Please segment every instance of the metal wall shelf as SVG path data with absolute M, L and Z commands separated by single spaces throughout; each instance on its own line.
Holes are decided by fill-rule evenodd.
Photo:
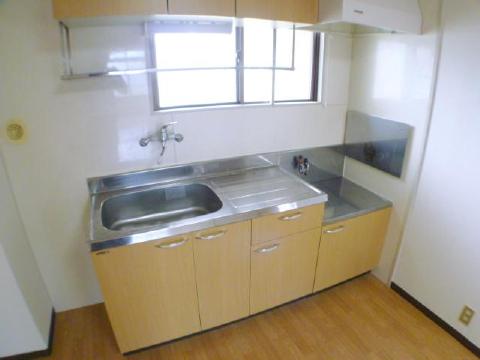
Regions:
M 64 72 L 60 79 L 65 80 L 72 80 L 111 77 L 133 75 L 150 74 L 162 72 L 189 71 L 237 70 L 272 70 L 295 71 L 295 53 L 296 31 L 295 25 L 291 25 L 292 33 L 292 42 L 291 65 L 287 67 L 279 67 L 275 66 L 276 62 L 276 32 L 274 29 L 273 44 L 273 66 L 257 67 L 242 66 L 238 59 L 237 53 L 237 66 L 225 67 L 206 67 L 184 68 L 162 68 L 148 67 L 140 69 L 120 70 L 106 70 L 83 73 L 75 73 L 72 64 L 72 50 L 71 43 L 70 28 L 65 22 L 60 22 L 61 42 L 61 49 L 64 68 Z M 149 47 L 152 42 L 151 36 L 152 32 L 149 28 L 153 23 L 155 27 L 158 23 L 144 22 L 143 24 L 146 40 L 146 55 L 150 51 Z

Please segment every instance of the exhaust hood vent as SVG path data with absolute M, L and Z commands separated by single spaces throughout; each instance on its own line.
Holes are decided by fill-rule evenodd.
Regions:
M 319 23 L 311 28 L 316 30 L 330 32 L 395 32 L 420 34 L 422 27 L 422 18 L 420 8 L 417 0 L 319 0 Z

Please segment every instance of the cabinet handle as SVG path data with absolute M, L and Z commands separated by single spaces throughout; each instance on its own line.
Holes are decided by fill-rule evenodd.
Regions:
M 301 214 L 303 213 L 300 212 L 290 215 L 283 216 L 279 218 L 279 220 L 284 221 L 292 221 L 298 219 L 303 215 Z
M 334 229 L 327 230 L 323 231 L 327 234 L 334 234 L 339 233 L 345 230 L 345 226 L 342 225 Z
M 95 254 L 96 256 L 109 254 L 109 251 L 102 251 L 98 252 Z
M 260 254 L 270 253 L 276 250 L 280 247 L 280 244 L 276 244 L 274 245 L 269 247 L 258 249 L 255 251 Z
M 165 249 L 170 249 L 174 248 L 179 247 L 185 244 L 188 240 L 187 238 L 184 238 L 177 241 L 168 242 L 168 243 L 159 244 L 155 245 L 156 248 Z
M 211 240 L 219 238 L 225 235 L 227 232 L 226 230 L 222 230 L 208 235 L 200 235 L 196 237 L 196 239 L 203 240 Z

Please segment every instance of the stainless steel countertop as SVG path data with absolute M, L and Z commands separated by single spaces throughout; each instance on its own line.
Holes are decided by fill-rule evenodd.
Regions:
M 237 159 L 197 164 L 125 174 L 101 178 L 89 179 L 89 185 L 91 196 L 90 242 L 92 252 L 119 246 L 130 245 L 155 240 L 246 220 L 268 214 L 277 213 L 326 202 L 328 198 L 327 194 L 278 166 L 262 156 L 252 156 L 241 160 Z M 103 202 L 112 197 L 124 194 L 175 185 L 186 185 L 194 183 L 206 185 L 214 191 L 223 203 L 222 208 L 216 212 L 174 222 L 134 230 L 130 229 L 115 231 L 103 227 L 101 210 Z
M 393 206 L 391 201 L 387 200 L 356 184 L 342 177 L 334 177 L 334 178 L 313 182 L 309 184 L 328 194 L 328 201 L 325 209 L 324 224 L 329 224 L 359 216 Z

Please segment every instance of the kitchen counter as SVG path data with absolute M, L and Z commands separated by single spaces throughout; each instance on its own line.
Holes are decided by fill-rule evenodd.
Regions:
M 324 224 L 328 224 L 358 216 L 392 206 L 392 203 L 342 177 L 343 162 L 336 151 L 326 148 L 314 148 L 301 150 L 248 156 L 224 160 L 206 162 L 93 178 L 88 180 L 91 207 L 90 222 L 90 244 L 92 252 L 118 246 L 129 245 L 184 234 L 209 228 L 252 219 L 259 216 L 287 211 L 326 202 Z M 219 210 L 205 215 L 183 219 L 178 221 L 159 223 L 154 225 L 113 230 L 104 226 L 102 207 L 105 201 L 115 197 L 146 191 L 178 186 L 187 186 L 193 184 L 200 184 L 212 189 L 223 205 Z M 312 165 L 308 177 L 300 176 L 292 166 L 292 158 L 299 155 L 307 155 L 323 166 Z
M 328 194 L 328 201 L 325 208 L 324 224 L 329 224 L 355 217 L 392 206 L 392 202 L 384 199 L 377 195 L 350 181 L 342 177 L 335 177 L 333 178 L 309 183 L 318 189 Z
M 254 156 L 244 158 L 211 162 L 125 174 L 88 180 L 91 196 L 91 216 L 90 243 L 92 251 L 104 250 L 112 247 L 128 245 L 184 234 L 209 228 L 252 219 L 263 215 L 282 212 L 326 202 L 328 198 L 326 194 L 268 160 L 262 156 Z M 101 206 L 109 199 L 142 191 L 164 188 L 168 186 L 184 186 L 190 184 L 201 184 L 210 188 L 220 199 L 222 203 L 221 209 L 212 213 L 171 222 L 158 223 L 152 226 L 111 230 L 104 226 Z

